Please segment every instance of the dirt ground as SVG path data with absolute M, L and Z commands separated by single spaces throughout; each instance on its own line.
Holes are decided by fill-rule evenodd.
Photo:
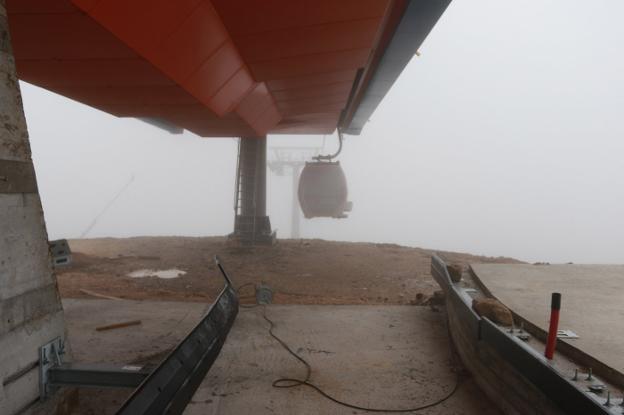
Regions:
M 237 287 L 247 284 L 240 292 L 242 303 L 253 301 L 253 288 L 249 283 L 265 282 L 274 290 L 274 303 L 283 304 L 421 304 L 438 288 L 430 274 L 430 258 L 434 251 L 391 244 L 352 243 L 317 240 L 281 240 L 272 247 L 241 248 L 233 246 L 223 237 L 136 237 L 121 239 L 110 238 L 71 240 L 70 246 L 74 253 L 72 265 L 56 269 L 62 298 L 86 298 L 92 296 L 81 290 L 127 299 L 206 302 L 216 296 L 223 285 L 223 281 L 213 261 L 214 254 L 219 255 L 224 266 Z M 460 253 L 436 252 L 449 262 L 462 264 L 475 263 L 519 263 L 511 258 L 491 258 Z M 127 274 L 142 269 L 165 270 L 173 268 L 187 272 L 179 278 L 165 279 L 155 277 L 133 278 Z
M 271 385 L 280 376 L 301 377 L 305 373 L 301 363 L 294 359 L 268 332 L 269 327 L 262 315 L 268 315 L 274 323 L 275 333 L 312 365 L 312 381 L 330 394 L 350 402 L 378 408 L 409 408 L 433 402 L 447 394 L 456 382 L 461 381 L 457 390 L 446 402 L 418 413 L 425 415 L 494 415 L 500 413 L 461 367 L 450 346 L 446 325 L 446 316 L 442 310 L 435 312 L 427 307 L 390 305 L 270 305 L 265 308 L 241 308 L 219 356 L 186 408 L 185 415 L 214 414 L 230 415 L 313 414 L 349 415 L 366 413 L 337 405 L 308 388 L 278 389 Z M 73 358 L 81 363 L 107 363 L 138 366 L 158 364 L 167 354 L 200 320 L 207 308 L 205 304 L 194 302 L 177 302 L 92 299 L 64 299 L 63 304 Z M 73 415 L 113 415 L 131 393 L 132 389 L 100 389 L 82 388 L 78 393 Z M 94 330 L 100 325 L 137 318 L 142 322 L 136 326 L 103 331 Z M 359 349 L 354 353 L 355 343 Z
M 350 243 L 315 240 L 281 240 L 273 247 L 240 248 L 233 246 L 223 237 L 136 237 L 123 239 L 104 238 L 68 241 L 74 253 L 72 265 L 56 269 L 61 296 L 65 298 L 66 315 L 75 353 L 79 360 L 91 361 L 85 353 L 95 355 L 98 362 L 109 350 L 123 350 L 123 355 L 115 351 L 115 358 L 130 362 L 157 363 L 182 336 L 181 332 L 190 328 L 194 319 L 187 319 L 189 311 L 180 305 L 180 316 L 168 302 L 165 319 L 148 309 L 160 301 L 181 301 L 201 312 L 223 287 L 223 281 L 212 258 L 217 254 L 237 288 L 244 285 L 240 293 L 242 304 L 255 302 L 253 284 L 264 282 L 274 290 L 273 302 L 278 304 L 337 305 L 424 304 L 438 288 L 430 274 L 430 258 L 434 251 L 388 244 Z M 107 415 L 115 411 L 128 394 L 126 390 L 85 389 L 80 391 L 76 414 Z M 74 300 L 71 298 L 92 299 L 107 296 L 133 300 L 151 300 L 133 304 L 133 307 L 148 307 L 147 311 L 131 313 L 120 307 L 121 302 L 98 300 L 104 304 L 110 303 L 116 307 L 111 311 L 87 312 L 84 307 L 100 304 L 96 301 Z M 435 252 L 449 262 L 465 265 L 469 263 L 519 263 L 511 258 L 491 258 L 451 252 Z M 484 409 L 494 407 L 471 382 L 461 388 L 457 403 L 460 407 L 480 402 Z M 132 278 L 127 274 L 142 269 L 160 270 L 177 269 L 185 271 L 185 275 L 170 280 L 154 277 Z M 135 317 L 144 321 L 136 328 L 97 332 L 92 327 Z M 317 397 L 303 391 L 299 401 Z M 474 412 L 467 410 L 460 413 L 485 413 L 480 410 Z M 257 338 L 267 337 L 262 329 Z M 259 386 L 271 385 L 270 378 Z M 140 335 L 140 341 L 126 333 Z M 335 340 L 338 334 L 324 337 Z M 442 321 L 441 313 L 432 314 Z M 157 325 L 150 329 L 150 321 Z M 236 399 L 232 404 L 242 404 Z

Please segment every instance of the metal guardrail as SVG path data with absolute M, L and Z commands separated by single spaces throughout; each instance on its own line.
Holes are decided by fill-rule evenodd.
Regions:
M 233 324 L 238 311 L 238 298 L 230 279 L 216 256 L 215 261 L 227 284 L 204 318 L 191 332 L 148 377 L 144 380 L 117 412 L 118 415 L 164 414 L 181 414 L 197 389 L 217 357 Z
M 172 415 L 181 414 L 217 358 L 237 315 L 239 306 L 237 294 L 228 275 L 216 256 L 215 261 L 225 281 L 225 286 L 204 317 L 167 357 L 151 371 L 146 368 L 132 366 L 114 367 L 109 365 L 62 363 L 63 342 L 58 338 L 40 348 L 40 370 L 41 398 L 45 399 L 52 391 L 61 386 L 86 387 L 137 387 L 117 412 L 118 415 L 168 414 Z
M 482 318 L 475 313 L 467 299 L 462 293 L 463 289 L 452 282 L 448 273 L 445 262 L 434 254 L 431 264 L 431 272 L 433 277 L 447 294 L 447 301 L 451 302 L 457 319 L 469 328 L 471 339 L 477 348 L 487 346 L 493 350 L 513 367 L 519 376 L 523 376 L 567 414 L 573 415 L 612 414 L 610 408 L 597 401 L 558 372 L 547 362 L 545 358 L 486 318 Z
M 523 376 L 567 414 L 587 415 L 592 414 L 611 414 L 609 408 L 593 399 L 584 391 L 580 389 L 569 380 L 564 377 L 541 355 L 525 346 L 520 340 L 509 335 L 494 323 L 484 317 L 481 321 L 481 341 L 492 348 L 519 373 Z

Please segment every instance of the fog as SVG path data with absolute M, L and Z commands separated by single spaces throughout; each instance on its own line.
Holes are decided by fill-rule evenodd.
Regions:
M 348 136 L 340 160 L 346 172 L 354 208 L 348 220 L 302 220 L 302 237 L 337 240 L 385 242 L 495 256 L 509 256 L 528 261 L 607 263 L 624 263 L 624 175 L 624 58 L 622 54 L 624 2 L 614 0 L 604 1 L 550 0 L 527 2 L 491 0 L 455 0 L 380 106 L 360 136 Z M 237 144 L 233 138 L 203 139 L 191 134 L 173 135 L 133 119 L 119 119 L 22 82 L 26 113 L 37 174 L 50 239 L 79 237 L 113 197 L 133 178 L 128 187 L 99 219 L 87 237 L 150 235 L 224 235 L 232 231 L 234 180 Z M 279 237 L 290 236 L 291 178 L 268 174 L 268 210 Z M 269 136 L 269 147 L 284 145 L 321 145 L 322 136 Z M 325 151 L 334 151 L 337 139 L 327 136 Z

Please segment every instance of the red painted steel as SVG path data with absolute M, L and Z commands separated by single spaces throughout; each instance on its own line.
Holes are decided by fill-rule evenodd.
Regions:
M 561 302 L 561 293 L 553 293 L 551 301 L 551 309 L 550 322 L 545 353 L 546 359 L 553 359 L 556 346 L 560 310 Z
M 179 2 L 178 13 L 171 13 L 175 8 L 170 1 L 138 0 L 101 0 L 94 5 L 88 0 L 72 0 L 76 5 L 173 80 L 199 101 L 220 117 L 230 113 L 254 86 L 255 82 L 230 37 L 217 12 L 209 1 L 195 0 L 184 0 Z M 245 120 L 259 134 L 267 132 L 258 129 L 252 120 Z M 139 24 L 144 16 L 148 16 L 149 25 Z
M 401 5 L 399 0 L 175 0 L 6 0 L 19 76 L 24 80 L 118 116 L 136 116 L 161 118 L 203 136 L 262 136 L 268 133 L 330 133 L 335 129 L 341 115 L 347 109 L 357 71 L 370 66 L 383 31 L 387 30 L 388 13 Z

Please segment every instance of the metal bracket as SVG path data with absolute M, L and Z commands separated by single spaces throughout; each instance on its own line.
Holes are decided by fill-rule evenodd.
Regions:
M 578 339 L 579 337 L 576 333 L 571 330 L 561 330 L 561 329 L 557 331 L 557 338 L 564 339 Z
M 52 259 L 54 267 L 70 265 L 72 260 L 72 255 L 70 247 L 66 239 L 61 239 L 59 240 L 49 241 L 49 246 Z
M 56 366 L 60 366 L 62 363 L 62 357 L 65 352 L 64 349 L 64 342 L 59 336 L 39 348 L 39 381 L 40 399 L 45 400 L 53 391 L 53 387 L 50 383 L 50 370 Z
M 59 337 L 40 347 L 39 373 L 40 385 L 40 399 L 45 400 L 60 387 L 64 386 L 104 388 L 108 387 L 121 388 L 127 387 L 136 388 L 150 374 L 150 370 L 140 366 L 126 365 L 120 367 L 116 365 L 102 364 L 63 363 L 62 358 L 65 352 L 63 339 Z
M 256 300 L 257 304 L 271 304 L 273 299 L 273 292 L 270 287 L 266 283 L 261 283 L 255 287 L 255 292 Z

